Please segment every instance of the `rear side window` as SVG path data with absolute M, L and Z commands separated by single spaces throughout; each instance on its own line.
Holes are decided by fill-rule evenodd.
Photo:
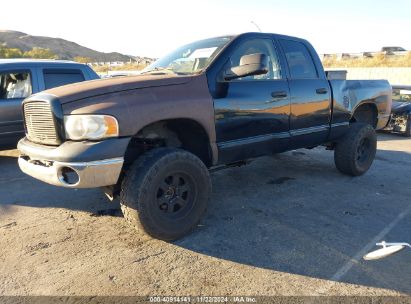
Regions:
M 81 70 L 71 69 L 46 69 L 43 71 L 44 75 L 45 89 L 50 89 L 56 87 L 65 85 L 78 82 L 84 81 L 85 79 Z
M 15 71 L 17 72 L 12 72 L 0 73 L 0 99 L 20 99 L 25 98 L 31 95 L 32 91 L 31 77 L 29 72 Z
M 310 55 L 308 50 L 304 44 L 296 41 L 284 40 L 280 40 L 281 45 L 285 53 L 291 76 L 292 79 L 314 79 L 318 78 L 317 72 L 311 56 Z

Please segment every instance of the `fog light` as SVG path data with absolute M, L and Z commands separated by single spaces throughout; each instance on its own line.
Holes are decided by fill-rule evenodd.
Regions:
M 69 185 L 74 185 L 78 183 L 79 181 L 79 176 L 75 170 L 69 167 L 62 167 L 59 171 L 59 177 L 60 181 Z

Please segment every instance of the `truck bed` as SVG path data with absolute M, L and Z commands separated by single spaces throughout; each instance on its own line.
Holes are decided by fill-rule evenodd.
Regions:
M 332 90 L 332 112 L 331 125 L 347 122 L 358 107 L 363 105 L 368 104 L 376 109 L 377 119 L 375 127 L 377 130 L 385 127 L 389 120 L 391 110 L 392 96 L 392 89 L 390 84 L 385 80 L 329 80 L 330 86 Z

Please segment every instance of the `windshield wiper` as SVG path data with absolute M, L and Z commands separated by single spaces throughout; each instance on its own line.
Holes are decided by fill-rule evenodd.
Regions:
M 167 67 L 156 67 L 148 71 L 142 72 L 141 71 L 140 75 L 143 74 L 155 73 L 158 72 L 162 74 L 170 74 L 170 72 L 177 75 L 191 75 L 191 73 L 183 72 L 177 72 L 172 69 L 173 68 Z
M 156 72 L 162 72 L 163 70 L 164 74 L 166 74 L 165 70 L 166 71 L 170 72 L 175 73 L 171 68 L 167 67 L 156 67 L 152 69 L 144 72 L 139 73 L 142 74 L 146 74 Z

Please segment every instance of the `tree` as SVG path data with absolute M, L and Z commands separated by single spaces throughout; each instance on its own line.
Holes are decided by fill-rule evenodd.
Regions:
M 0 58 L 19 58 L 23 57 L 23 53 L 20 49 L 14 48 L 8 48 L 4 46 L 0 46 Z
M 92 59 L 88 57 L 76 56 L 75 58 L 74 56 L 74 61 L 81 63 L 90 63 L 94 61 Z
M 41 59 L 57 59 L 58 57 L 57 55 L 53 53 L 50 49 L 45 49 L 36 47 L 31 50 L 24 53 L 24 57 L 28 58 Z

